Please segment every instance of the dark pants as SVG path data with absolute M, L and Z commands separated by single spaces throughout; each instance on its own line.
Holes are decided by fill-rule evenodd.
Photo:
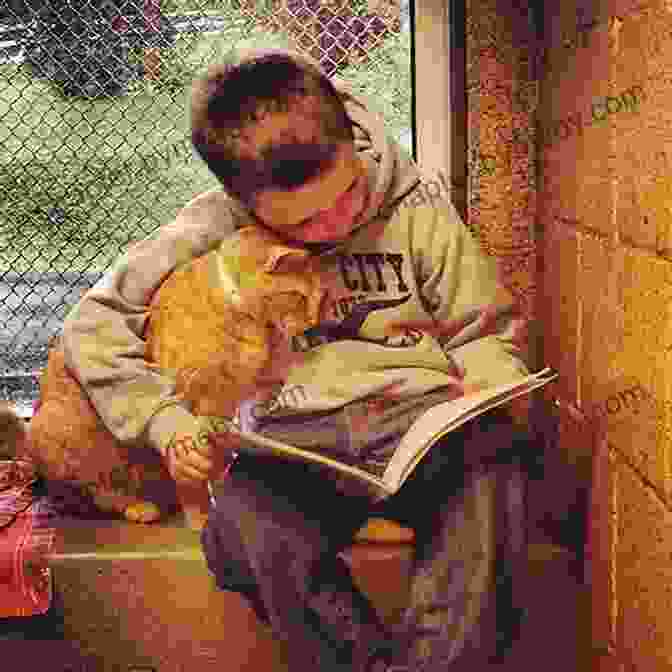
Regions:
M 524 477 L 518 456 L 528 447 L 527 436 L 517 432 L 506 415 L 495 411 L 457 431 L 432 450 L 397 494 L 375 506 L 363 496 L 345 496 L 327 475 L 301 464 L 241 456 L 228 478 L 215 487 L 216 502 L 202 536 L 205 557 L 219 587 L 244 595 L 261 620 L 269 624 L 275 636 L 286 641 L 292 672 L 391 670 L 414 670 L 458 672 L 483 672 L 502 658 L 515 635 L 518 612 L 512 587 L 525 570 Z M 393 519 L 416 530 L 416 551 L 412 574 L 410 605 L 398 630 L 390 633 L 380 622 L 371 604 L 353 584 L 349 569 L 338 553 L 351 544 L 353 535 L 371 515 Z

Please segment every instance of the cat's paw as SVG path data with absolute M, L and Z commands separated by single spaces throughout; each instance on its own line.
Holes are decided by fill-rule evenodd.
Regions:
M 183 511 L 185 526 L 190 529 L 197 532 L 201 532 L 205 526 L 208 520 L 208 513 L 196 509 L 186 508 Z
M 128 505 L 124 510 L 125 519 L 131 522 L 146 523 L 154 522 L 160 519 L 161 515 L 160 509 L 153 503 L 145 501 L 141 501 Z

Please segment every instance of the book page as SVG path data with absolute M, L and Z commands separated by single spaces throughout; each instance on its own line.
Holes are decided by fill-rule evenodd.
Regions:
M 368 484 L 370 491 L 376 498 L 381 499 L 396 492 L 436 440 L 477 416 L 516 397 L 523 395 L 553 380 L 557 375 L 549 367 L 539 372 L 512 382 L 493 387 L 447 402 L 440 403 L 428 410 L 415 421 L 400 442 L 381 479 L 366 471 L 310 450 L 302 449 L 257 433 L 242 430 L 237 423 L 227 418 L 212 418 L 215 427 L 220 426 L 222 431 L 229 431 L 242 439 L 240 450 L 247 453 L 318 464 Z
M 474 418 L 517 397 L 527 394 L 555 379 L 558 374 L 553 372 L 549 367 L 541 371 L 512 382 L 493 387 L 432 407 L 416 420 L 402 439 L 383 476 L 383 480 L 390 491 L 398 490 L 420 460 L 437 440 Z
M 235 422 L 225 418 L 213 418 L 214 422 L 242 439 L 240 450 L 247 453 L 265 456 L 275 456 L 287 460 L 295 460 L 317 464 L 327 467 L 367 483 L 372 487 L 372 492 L 379 496 L 390 494 L 386 485 L 382 480 L 362 469 L 352 466 L 310 450 L 302 449 L 257 433 L 242 430 Z

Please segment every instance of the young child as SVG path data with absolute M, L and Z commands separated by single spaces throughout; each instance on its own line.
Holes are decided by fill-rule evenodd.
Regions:
M 177 265 L 206 253 L 237 228 L 254 221 L 319 256 L 330 290 L 318 325 L 288 342 L 278 338 L 272 363 L 255 395 L 240 407 L 242 426 L 298 446 L 323 451 L 380 474 L 409 425 L 427 408 L 477 387 L 505 382 L 528 373 L 520 341 L 524 325 L 509 294 L 499 285 L 494 263 L 483 254 L 448 200 L 415 207 L 396 207 L 420 186 L 420 172 L 400 147 L 387 136 L 381 120 L 341 83 L 330 82 L 311 58 L 285 50 L 235 51 L 194 85 L 192 100 L 192 142 L 223 187 L 196 197 L 169 224 L 129 250 L 68 314 L 63 331 L 66 358 L 108 428 L 122 442 L 147 442 L 164 455 L 173 478 L 185 482 L 207 479 L 212 468 L 212 451 L 235 451 L 233 437 L 212 434 L 208 447 L 197 439 L 207 420 L 192 415 L 170 379 L 147 367 L 142 333 L 152 292 Z M 524 550 L 521 470 L 511 458 L 527 437 L 499 410 L 452 434 L 423 461 L 397 495 L 378 505 L 310 466 L 242 455 L 215 488 L 215 501 L 201 539 L 208 564 L 220 589 L 239 591 L 278 637 L 287 641 L 292 670 L 434 670 L 482 672 L 501 654 L 511 622 L 512 578 Z M 372 514 L 394 519 L 416 530 L 416 550 L 410 604 L 398 632 L 388 632 L 355 584 L 338 552 L 351 543 L 353 534 Z

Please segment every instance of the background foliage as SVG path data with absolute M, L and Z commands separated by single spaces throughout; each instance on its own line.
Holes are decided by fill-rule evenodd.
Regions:
M 185 143 L 188 125 L 186 106 L 192 78 L 233 46 L 292 46 L 288 36 L 265 29 L 258 17 L 271 14 L 259 3 L 257 19 L 236 9 L 235 3 L 212 0 L 169 0 L 162 3 L 165 14 L 208 13 L 226 17 L 226 28 L 216 33 L 178 33 L 172 48 L 162 49 L 160 75 L 156 81 L 143 78 L 132 80 L 124 96 L 92 98 L 66 97 L 49 81 L 35 78 L 25 65 L 0 64 L 0 269 L 76 271 L 105 269 L 130 241 L 142 237 L 161 224 L 167 223 L 179 208 L 194 195 L 218 184 Z M 398 32 L 388 34 L 375 51 L 375 60 L 366 64 L 351 62 L 337 72 L 385 118 L 391 135 L 398 137 L 410 127 L 410 34 Z M 140 67 L 144 51 L 135 50 L 131 57 Z M 364 0 L 354 8 L 365 12 Z

